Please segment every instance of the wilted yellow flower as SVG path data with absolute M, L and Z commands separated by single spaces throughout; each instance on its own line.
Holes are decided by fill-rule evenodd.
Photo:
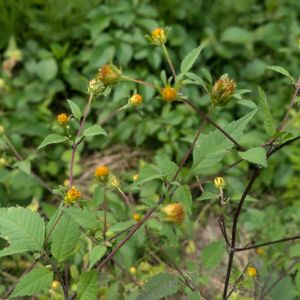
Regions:
M 137 273 L 137 269 L 133 266 L 132 267 L 131 266 L 129 270 L 130 274 L 135 275 Z
M 88 93 L 90 94 L 97 95 L 101 94 L 102 90 L 103 92 L 104 86 L 103 82 L 96 78 L 95 78 L 91 80 L 90 79 L 88 86 Z
M 139 178 L 139 174 L 134 174 L 132 178 L 133 178 L 133 181 L 137 181 Z
M 249 277 L 256 277 L 257 275 L 257 271 L 255 267 L 248 267 L 247 269 L 247 273 Z
M 223 189 L 225 186 L 225 181 L 223 177 L 216 177 L 214 180 L 214 186 L 218 189 Z
M 235 92 L 236 86 L 236 82 L 232 79 L 229 78 L 227 74 L 226 74 L 216 81 L 212 88 L 211 94 L 211 98 L 213 105 L 218 106 L 222 106 L 228 103 Z
M 55 280 L 53 282 L 52 280 L 51 288 L 55 290 L 59 288 L 60 284 L 59 281 Z
M 151 38 L 153 43 L 157 45 L 161 45 L 165 44 L 166 40 L 166 34 L 164 29 L 162 28 L 157 28 L 153 30 L 151 34 Z
M 97 167 L 95 171 L 95 176 L 96 178 L 101 180 L 106 179 L 107 179 L 107 178 L 109 174 L 109 170 L 108 166 L 104 165 L 101 165 Z
M 111 64 L 106 64 L 102 66 L 98 73 L 98 79 L 106 85 L 108 85 L 112 84 L 116 82 L 120 79 L 122 74 L 121 70 L 116 67 L 115 65 Z
M 162 210 L 167 216 L 166 220 L 170 222 L 178 223 L 182 223 L 184 221 L 185 217 L 185 210 L 182 204 L 178 203 L 172 203 L 162 208 Z
M 81 198 L 81 192 L 74 186 L 72 186 L 68 191 L 64 199 L 65 203 L 70 204 L 74 203 L 76 201 Z
M 169 86 L 167 86 L 161 90 L 161 95 L 164 100 L 168 102 L 174 101 L 176 99 L 177 95 L 177 91 L 176 89 Z
M 140 105 L 143 101 L 143 99 L 141 95 L 139 94 L 134 94 L 129 100 L 129 104 L 134 106 L 136 105 Z
M 68 115 L 64 113 L 59 113 L 61 114 L 57 115 L 57 121 L 60 125 L 64 126 L 68 123 L 69 119 Z
M 139 222 L 141 219 L 141 215 L 137 213 L 135 213 L 132 215 L 132 219 L 136 221 L 137 222 Z

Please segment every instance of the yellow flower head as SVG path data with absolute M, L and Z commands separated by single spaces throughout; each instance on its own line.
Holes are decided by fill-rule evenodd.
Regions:
M 64 200 L 66 204 L 71 204 L 75 202 L 76 201 L 81 198 L 81 192 L 74 186 L 72 186 L 68 191 L 66 195 Z
M 139 174 L 137 173 L 138 174 L 134 174 L 132 178 L 134 180 L 132 181 L 137 181 L 139 178 Z
M 101 94 L 102 90 L 103 92 L 104 86 L 103 82 L 98 79 L 99 78 L 95 78 L 91 80 L 90 79 L 88 86 L 88 93 L 90 94 L 97 95 Z
M 166 40 L 167 40 L 165 30 L 162 28 L 157 28 L 153 30 L 151 34 L 151 38 L 153 43 L 157 45 L 161 45 L 165 44 Z
M 129 100 L 129 104 L 133 106 L 140 105 L 143 101 L 143 99 L 141 95 L 139 94 L 134 94 Z
M 59 281 L 55 280 L 53 282 L 52 280 L 51 288 L 54 290 L 58 289 L 60 285 Z
M 141 219 L 141 215 L 137 213 L 135 213 L 132 215 L 132 219 L 136 221 L 137 222 L 139 222 Z
M 226 74 L 216 81 L 212 88 L 211 95 L 211 99 L 214 105 L 217 106 L 223 106 L 229 102 L 232 96 L 235 92 L 236 86 L 236 82 L 232 79 L 229 78 L 227 74 Z
M 57 115 L 57 121 L 60 125 L 64 126 L 67 125 L 67 124 L 69 120 L 69 119 L 68 115 L 64 113 L 59 113 L 61 114 Z
M 3 167 L 7 165 L 7 160 L 5 158 L 1 157 L 0 160 L 0 167 Z
M 136 268 L 132 266 L 132 268 L 131 266 L 129 270 L 130 274 L 135 275 L 137 273 L 137 269 Z
M 110 183 L 113 187 L 118 188 L 120 186 L 120 182 L 118 178 L 116 176 L 112 176 L 110 180 Z
M 252 278 L 257 276 L 257 271 L 255 267 L 248 267 L 247 269 L 247 273 L 249 277 L 253 277 Z
M 176 89 L 169 86 L 167 86 L 161 90 L 161 96 L 165 101 L 170 102 L 174 101 L 176 99 L 177 95 L 177 91 Z
M 120 79 L 122 74 L 121 70 L 116 67 L 115 65 L 111 64 L 106 64 L 102 66 L 98 73 L 98 79 L 106 85 L 108 85 L 112 84 L 116 82 Z
M 266 251 L 262 248 L 256 248 L 255 250 L 256 254 L 261 255 L 263 255 L 265 252 Z
M 168 205 L 162 208 L 162 210 L 166 215 L 167 216 L 166 220 L 170 222 L 177 223 L 179 224 L 183 222 L 185 218 L 185 210 L 182 204 L 178 203 L 171 203 L 173 204 L 168 204 Z
M 109 170 L 108 166 L 104 165 L 101 165 L 97 167 L 95 171 L 95 177 L 98 179 L 103 180 L 101 179 L 105 179 L 107 178 L 109 174 Z
M 216 177 L 214 180 L 214 186 L 218 189 L 223 189 L 225 185 L 225 181 L 223 177 Z

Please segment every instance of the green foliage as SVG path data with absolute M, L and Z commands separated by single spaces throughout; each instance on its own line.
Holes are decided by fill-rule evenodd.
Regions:
M 256 147 L 243 152 L 239 152 L 239 156 L 243 159 L 252 163 L 260 165 L 264 167 L 267 167 L 267 160 L 266 151 L 264 148 L 260 147 Z
M 5 248 L 0 251 L 0 257 L 6 256 L 8 255 L 30 251 L 40 251 L 42 250 L 45 237 L 45 225 L 43 219 L 37 213 L 33 213 L 30 209 L 26 209 L 21 207 L 16 208 L 12 207 L 10 208 L 0 208 L 0 219 L 1 223 L 0 228 L 0 236 L 8 241 L 9 246 Z
M 202 252 L 202 263 L 203 267 L 209 270 L 216 268 L 221 262 L 222 259 L 225 252 L 225 246 L 224 241 L 220 240 L 212 243 L 205 247 Z
M 18 283 L 15 288 L 11 296 L 12 298 L 17 297 L 24 296 L 28 296 L 35 295 L 44 291 L 45 290 L 50 288 L 52 280 L 53 280 L 53 272 L 46 268 L 42 267 L 36 267 L 31 271 L 24 276 Z
M 68 215 L 64 214 L 60 220 L 58 224 L 53 231 L 52 235 L 51 252 L 52 254 L 59 263 L 67 259 L 71 255 L 72 255 L 78 242 L 80 235 L 80 228 Z
M 176 293 L 179 287 L 179 282 L 177 277 L 173 275 L 166 273 L 162 273 L 154 276 L 149 279 L 142 289 L 136 300 L 155 300 L 160 299 L 164 297 L 172 295 Z
M 38 149 L 40 149 L 51 144 L 55 144 L 62 143 L 68 140 L 68 138 L 64 136 L 57 134 L 49 134 L 42 142 L 39 146 Z
M 83 300 L 90 300 L 97 299 L 97 290 L 98 286 L 97 273 L 96 271 L 90 271 L 88 272 L 82 273 L 79 280 L 78 290 L 77 291 L 78 299 Z
M 98 125 L 94 125 L 90 127 L 85 129 L 83 133 L 84 136 L 87 137 L 99 135 L 106 135 L 106 133 L 102 127 Z

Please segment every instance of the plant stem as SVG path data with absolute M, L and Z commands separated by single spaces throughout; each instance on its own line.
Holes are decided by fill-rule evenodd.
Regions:
M 164 54 L 166 58 L 170 68 L 173 76 L 175 81 L 176 78 L 176 72 L 170 56 L 168 51 L 164 43 L 162 46 Z
M 151 83 L 141 80 L 136 79 L 128 76 L 123 75 L 122 78 L 124 80 L 125 80 L 137 83 L 151 88 L 156 89 L 155 85 L 154 85 Z

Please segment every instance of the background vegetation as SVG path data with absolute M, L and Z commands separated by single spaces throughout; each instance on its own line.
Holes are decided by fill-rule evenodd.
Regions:
M 291 98 L 293 87 L 287 78 L 265 67 L 279 64 L 297 79 L 299 75 L 300 2 L 296 0 L 216 0 L 212 1 L 198 0 L 183 1 L 175 0 L 155 1 L 121 0 L 99 1 L 67 0 L 53 1 L 29 0 L 17 1 L 0 1 L 0 58 L 2 62 L 0 85 L 0 121 L 17 150 L 26 160 L 25 166 L 17 164 L 14 156 L 0 139 L 0 207 L 37 205 L 46 217 L 50 219 L 58 203 L 35 177 L 27 174 L 25 168 L 29 166 L 53 188 L 63 184 L 68 177 L 71 152 L 63 144 L 37 151 L 38 146 L 46 135 L 55 130 L 60 130 L 55 118 L 58 113 L 68 111 L 66 99 L 70 98 L 83 109 L 87 101 L 86 86 L 102 64 L 112 61 L 133 77 L 152 82 L 163 69 L 169 70 L 160 49 L 149 44 L 144 36 L 159 26 L 171 26 L 168 45 L 176 70 L 186 54 L 206 39 L 210 42 L 195 65 L 196 74 L 202 68 L 208 69 L 215 80 L 226 72 L 237 81 L 238 87 L 253 90 L 247 97 L 258 105 L 257 85 L 266 91 L 274 123 L 278 125 Z M 244 161 L 224 174 L 223 170 L 240 157 L 235 153 L 230 153 L 222 161 L 203 173 L 200 180 L 214 196 L 201 197 L 201 190 L 186 177 L 193 195 L 193 209 L 183 226 L 175 226 L 158 221 L 161 216 L 152 219 L 117 255 L 109 271 L 104 273 L 98 293 L 100 299 L 135 299 L 139 287 L 155 274 L 174 269 L 171 262 L 190 272 L 204 299 L 219 299 L 223 287 L 226 262 L 222 260 L 223 248 L 207 263 L 210 247 L 222 239 L 217 221 L 220 210 L 212 182 L 215 175 L 225 175 L 226 195 L 233 201 L 238 200 L 247 181 L 249 164 Z M 188 147 L 201 120 L 184 105 L 163 104 L 152 89 L 138 87 L 144 98 L 143 108 L 119 113 L 104 126 L 109 137 L 97 137 L 78 149 L 75 167 L 75 183 L 82 188 L 86 197 L 90 199 L 96 185 L 93 180 L 94 168 L 100 164 L 108 164 L 126 190 L 132 183 L 132 176 L 140 171 L 147 164 L 155 162 L 154 157 L 165 157 L 179 163 Z M 241 220 L 244 239 L 256 242 L 278 239 L 298 233 L 300 221 L 299 193 L 300 167 L 299 148 L 296 144 L 284 149 L 269 161 L 269 165 L 256 182 Z M 249 264 L 255 266 L 259 275 L 256 279 L 245 277 L 239 294 L 233 295 L 232 299 L 260 299 L 251 292 L 265 290 L 278 278 L 283 278 L 268 294 L 269 299 L 281 300 L 300 299 L 299 243 L 272 245 L 259 253 L 252 251 L 238 255 L 235 277 Z M 109 191 L 107 196 L 109 205 L 109 223 L 116 225 L 110 229 L 113 235 L 133 224 L 132 215 L 137 212 L 142 215 L 160 195 L 161 187 L 157 181 L 152 181 L 139 189 L 130 189 L 136 201 L 128 207 L 120 195 Z M 117 86 L 110 95 L 95 100 L 88 124 L 101 123 L 111 112 L 124 105 L 136 85 L 125 83 Z M 31 257 L 24 255 L 16 255 L 12 258 L 3 257 L 0 261 L 0 295 L 5 293 L 12 282 L 30 265 Z M 260 111 L 250 123 L 248 132 L 239 142 L 247 148 L 262 144 L 268 137 L 263 126 L 263 115 Z M 249 108 L 234 101 L 224 108 L 216 109 L 213 121 L 222 125 L 245 115 Z M 69 261 L 72 279 L 76 282 L 83 264 L 87 264 L 91 244 L 82 241 L 77 247 L 77 252 Z M 203 109 L 208 111 L 210 99 L 197 88 L 190 86 L 183 92 Z M 37 299 L 61 299 L 62 291 L 53 287 Z M 292 111 L 291 129 L 298 132 L 300 124 L 298 109 Z M 102 191 L 92 195 L 98 205 L 103 201 Z M 180 289 L 172 299 L 184 299 L 184 292 Z

